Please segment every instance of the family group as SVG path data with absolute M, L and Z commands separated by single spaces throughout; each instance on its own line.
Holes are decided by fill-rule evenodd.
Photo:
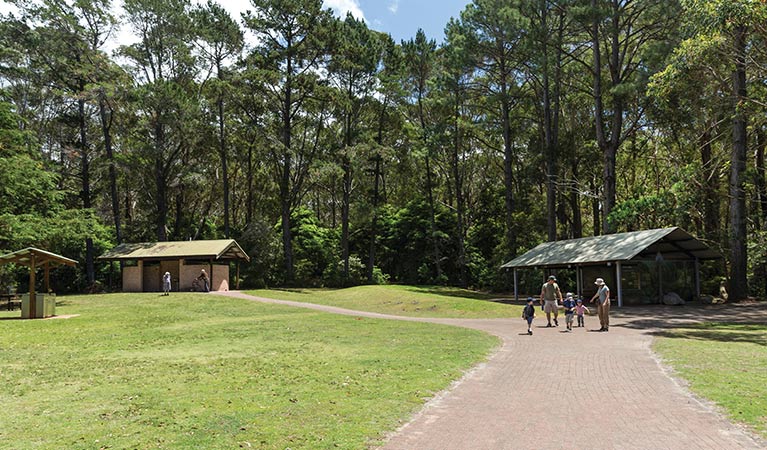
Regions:
M 555 276 L 551 275 L 542 287 L 539 301 L 548 321 L 546 327 L 552 327 L 552 313 L 555 327 L 559 326 L 558 320 L 560 301 L 565 312 L 566 331 L 572 331 L 574 317 L 577 317 L 578 327 L 585 327 L 584 316 L 590 312 L 581 299 L 574 299 L 573 294 L 568 292 L 564 298 L 558 284 Z M 602 278 L 596 278 L 597 291 L 591 299 L 591 303 L 597 302 L 597 310 L 601 328 L 597 331 L 604 332 L 609 331 L 610 290 Z M 528 328 L 527 334 L 532 336 L 532 324 L 535 317 L 534 297 L 528 297 L 522 316 L 527 322 Z

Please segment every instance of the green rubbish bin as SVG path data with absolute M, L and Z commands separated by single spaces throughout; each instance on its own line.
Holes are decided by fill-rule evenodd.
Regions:
M 22 301 L 22 318 L 28 319 L 30 318 L 41 318 L 50 317 L 55 315 L 55 306 L 56 298 L 55 294 L 46 294 L 36 293 L 34 298 L 35 304 L 35 313 L 34 317 L 31 314 L 31 303 L 29 293 L 21 295 Z

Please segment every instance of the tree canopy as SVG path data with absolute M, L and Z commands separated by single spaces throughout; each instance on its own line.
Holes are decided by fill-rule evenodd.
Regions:
M 311 285 L 332 286 L 389 282 L 454 285 L 505 290 L 510 283 L 500 264 L 544 241 L 680 225 L 728 256 L 718 271 L 728 276 L 734 298 L 767 294 L 767 253 L 759 243 L 767 240 L 767 181 L 764 161 L 767 144 L 767 6 L 764 2 L 704 0 L 474 0 L 446 25 L 444 41 L 429 40 L 422 31 L 399 43 L 353 16 L 337 17 L 318 0 L 253 0 L 249 13 L 233 18 L 215 1 L 199 4 L 184 0 L 125 0 L 119 10 L 107 0 L 17 2 L 20 12 L 0 17 L 0 252 L 40 244 L 83 261 L 64 289 L 83 290 L 108 281 L 111 267 L 94 263 L 98 253 L 118 242 L 235 237 L 255 261 L 242 271 L 243 286 Z M 133 44 L 116 43 L 117 23 L 137 37 Z

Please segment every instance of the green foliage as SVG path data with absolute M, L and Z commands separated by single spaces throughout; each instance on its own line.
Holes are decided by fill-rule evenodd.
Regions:
M 240 269 L 244 286 L 346 286 L 363 283 L 429 283 L 509 290 L 510 275 L 497 269 L 502 263 L 553 236 L 560 240 L 598 233 L 615 196 L 608 221 L 619 231 L 680 225 L 727 254 L 726 187 L 734 111 L 751 115 L 747 146 L 759 150 L 764 142 L 765 69 L 765 5 L 757 1 L 606 2 L 528 1 L 475 0 L 446 25 L 446 40 L 437 43 L 420 30 L 400 44 L 354 17 L 334 17 L 321 0 L 253 0 L 241 23 L 216 2 L 126 0 L 115 14 L 138 38 L 111 55 L 104 50 L 119 46 L 109 32 L 116 21 L 108 0 L 17 2 L 21 15 L 0 17 L 0 166 L 0 248 L 44 242 L 81 257 L 80 239 L 95 239 L 98 252 L 109 244 L 112 225 L 121 222 L 120 239 L 128 242 L 236 237 L 253 259 Z M 765 196 L 757 151 L 747 160 L 749 225 L 753 292 L 759 293 L 766 266 L 760 251 L 765 218 L 759 211 Z M 733 109 L 731 86 L 733 30 L 746 26 L 748 97 Z M 597 137 L 595 81 L 601 82 L 603 140 Z M 597 25 L 603 66 L 593 68 L 592 25 Z M 615 192 L 608 192 L 604 168 L 613 163 L 608 150 L 615 152 Z M 66 239 L 47 228 L 60 226 L 73 237 Z M 251 46 L 244 46 L 244 32 L 256 35 Z M 79 275 L 70 276 L 73 287 L 81 284 Z

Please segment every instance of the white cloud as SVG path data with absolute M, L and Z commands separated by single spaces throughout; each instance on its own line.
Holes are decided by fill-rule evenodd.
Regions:
M 357 0 L 324 0 L 324 6 L 331 9 L 341 17 L 345 17 L 347 13 L 351 13 L 356 19 L 366 21 L 364 14 Z
M 399 6 L 399 0 L 395 0 L 388 6 L 388 10 L 393 14 L 397 14 Z

